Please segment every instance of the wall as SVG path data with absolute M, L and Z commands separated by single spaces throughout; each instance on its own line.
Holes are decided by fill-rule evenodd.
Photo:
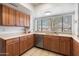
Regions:
M 42 4 L 35 7 L 35 16 L 33 17 L 38 17 L 49 16 L 44 14 L 46 13 L 44 12 L 49 11 L 52 13 L 49 15 L 57 15 L 61 14 L 70 13 L 74 12 L 74 14 L 76 10 L 75 6 L 76 7 L 75 5 L 77 4 L 71 3 L 45 3 L 47 4 Z M 78 35 L 76 33 L 78 32 L 76 30 L 77 28 L 74 29 L 74 27 L 78 26 L 75 24 L 74 25 L 74 20 L 76 17 L 74 19 L 74 15 L 73 14 L 72 27 L 73 25 L 72 30 L 72 34 L 74 35 Z
M 69 3 L 48 3 L 46 4 L 42 4 L 36 7 L 35 10 L 35 17 L 39 17 L 46 16 L 45 13 L 46 11 L 50 11 L 51 13 L 51 15 L 61 14 L 64 13 L 73 12 L 75 9 L 74 5 L 76 4 L 71 3 L 67 4 Z
M 17 33 L 23 33 L 24 31 L 24 27 L 18 27 L 6 26 L 0 26 L 0 34 L 4 34 Z
M 76 4 L 75 7 L 75 11 L 74 24 L 74 29 L 75 33 L 74 34 L 76 35 L 73 35 L 74 40 L 73 41 L 73 55 L 78 56 L 79 56 L 79 36 L 78 38 L 79 34 L 78 32 L 79 28 L 78 30 L 79 26 L 78 24 L 79 20 L 79 4 Z

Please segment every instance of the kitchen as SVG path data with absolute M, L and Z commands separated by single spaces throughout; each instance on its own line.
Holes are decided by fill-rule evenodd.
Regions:
M 78 18 L 79 14 L 79 6 L 78 8 L 79 4 L 77 3 L 2 3 L 4 4 L 0 4 L 0 16 L 1 14 L 0 19 L 0 56 L 44 56 L 42 55 L 51 56 L 49 55 L 54 56 L 79 56 L 79 39 L 78 41 L 79 37 L 79 16 Z

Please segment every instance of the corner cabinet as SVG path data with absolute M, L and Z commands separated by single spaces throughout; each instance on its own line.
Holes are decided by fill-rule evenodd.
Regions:
M 4 5 L 0 5 L 0 25 L 7 26 L 18 26 L 29 27 L 30 25 L 30 15 L 26 14 L 23 13 L 16 10 L 14 10 L 14 9 Z

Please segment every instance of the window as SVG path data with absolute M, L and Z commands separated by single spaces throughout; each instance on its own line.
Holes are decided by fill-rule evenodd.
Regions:
M 53 18 L 53 32 L 62 32 L 62 16 L 56 16 L 54 17 Z
M 49 33 L 50 29 L 50 18 L 43 18 L 42 21 L 42 31 L 44 32 L 48 31 Z
M 58 32 L 62 33 L 66 33 L 71 34 L 72 32 L 72 14 L 68 14 L 66 15 L 53 16 L 45 17 L 36 18 L 34 22 L 35 22 L 34 25 L 35 29 L 34 27 L 34 31 L 47 32 L 56 32 L 60 33 Z
M 41 31 L 41 21 L 40 17 L 37 21 L 37 30 L 40 31 Z
M 72 31 L 72 15 L 66 15 L 64 16 L 63 17 L 63 32 L 67 33 L 71 33 Z

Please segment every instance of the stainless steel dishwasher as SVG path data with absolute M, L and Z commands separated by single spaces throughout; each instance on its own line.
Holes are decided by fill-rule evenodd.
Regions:
M 43 35 L 36 34 L 35 37 L 36 41 L 35 39 L 35 46 L 38 47 L 43 48 Z

